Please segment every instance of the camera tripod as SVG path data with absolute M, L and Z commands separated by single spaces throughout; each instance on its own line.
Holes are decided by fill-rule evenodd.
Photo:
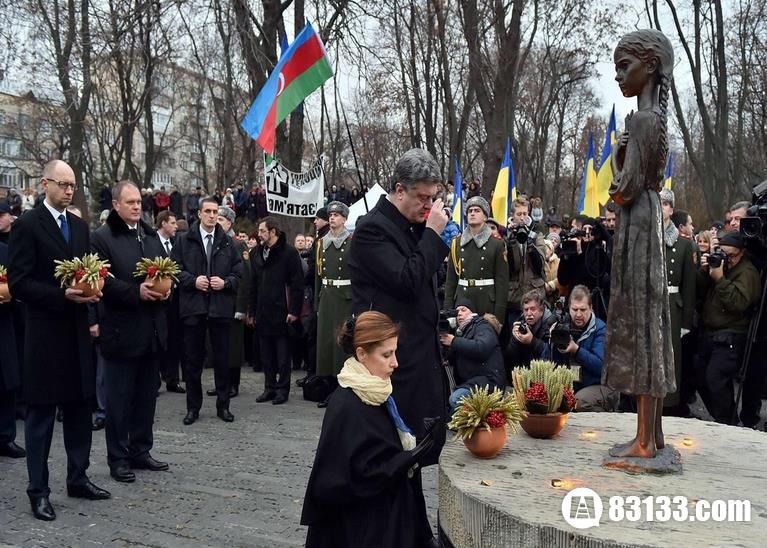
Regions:
M 767 269 L 763 269 L 761 278 L 762 286 L 762 294 L 751 320 L 746 341 L 741 364 L 737 374 L 734 380 L 738 383 L 738 387 L 733 414 L 733 424 L 738 424 L 738 408 L 741 402 L 744 384 L 751 359 L 753 349 L 759 337 L 759 332 L 767 298 Z

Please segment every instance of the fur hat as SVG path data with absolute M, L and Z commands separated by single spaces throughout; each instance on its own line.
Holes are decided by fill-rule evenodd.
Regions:
M 490 207 L 486 199 L 480 196 L 475 196 L 466 201 L 466 212 L 471 207 L 478 207 L 484 212 L 486 217 L 491 218 Z
M 665 201 L 669 203 L 673 209 L 675 206 L 675 197 L 673 191 L 664 187 L 660 192 L 659 195 L 661 202 Z
M 345 204 L 339 201 L 331 201 L 327 206 L 327 210 L 328 218 L 331 213 L 335 213 L 339 214 L 346 219 L 348 219 L 349 213 L 349 207 Z
M 218 211 L 218 215 L 224 217 L 232 223 L 234 223 L 236 218 L 235 212 L 231 208 L 227 206 L 219 206 Z

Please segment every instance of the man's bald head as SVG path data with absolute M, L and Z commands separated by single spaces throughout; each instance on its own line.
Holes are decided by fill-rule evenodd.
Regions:
M 44 166 L 43 171 L 42 178 L 57 180 L 64 180 L 74 182 L 75 178 L 73 169 L 63 160 L 55 159 L 50 161 Z

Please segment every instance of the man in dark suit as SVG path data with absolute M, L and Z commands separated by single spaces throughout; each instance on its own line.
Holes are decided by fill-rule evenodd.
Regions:
M 168 335 L 166 349 L 162 352 L 160 362 L 160 377 L 166 384 L 167 392 L 185 393 L 185 389 L 180 383 L 180 365 L 183 352 L 181 324 L 179 318 L 179 291 L 175 288 L 167 304 L 166 311 Z M 177 217 L 172 211 L 167 210 L 159 213 L 156 219 L 157 236 L 160 242 L 163 257 L 170 257 L 175 242 L 178 228 Z
M 113 191 L 113 208 L 106 222 L 94 232 L 91 242 L 93 251 L 111 264 L 112 277 L 105 280 L 102 299 L 99 304 L 100 348 L 103 357 L 106 419 L 105 429 L 108 461 L 111 475 L 115 480 L 126 483 L 135 481 L 134 469 L 160 471 L 168 469 L 168 464 L 154 459 L 150 453 L 153 446 L 153 426 L 159 377 L 158 368 L 159 354 L 166 344 L 167 333 L 164 302 L 171 295 L 153 291 L 152 283 L 134 275 L 137 263 L 143 258 L 155 258 L 161 254 L 160 244 L 153 228 L 141 219 L 141 194 L 136 184 L 127 180 L 118 182 Z
M 217 393 L 217 416 L 227 423 L 235 419 L 229 409 L 229 340 L 230 322 L 235 312 L 235 300 L 239 282 L 243 274 L 242 260 L 232 240 L 217 223 L 218 215 L 218 204 L 214 198 L 203 198 L 198 213 L 199 222 L 194 224 L 184 236 L 178 238 L 170 256 L 179 264 L 179 315 L 183 324 L 185 357 L 184 361 L 187 396 L 187 413 L 182 423 L 189 426 L 198 419 L 203 399 L 201 381 L 205 351 L 205 335 L 209 333 L 213 356 L 215 386 Z
M 21 384 L 19 360 L 14 323 L 12 298 L 0 294 L 0 456 L 15 458 L 22 458 L 27 454 L 22 447 L 15 443 L 16 434 L 15 409 L 16 391 Z M 0 241 L 0 265 L 7 266 L 8 260 L 8 246 Z
M 258 229 L 259 244 L 250 255 L 252 276 L 249 312 L 249 322 L 254 325 L 259 341 L 261 361 L 265 376 L 265 391 L 255 399 L 259 403 L 269 401 L 278 405 L 287 402 L 291 380 L 291 369 L 288 333 L 290 324 L 295 324 L 299 318 L 303 299 L 304 276 L 298 251 L 286 242 L 285 233 L 280 230 L 275 218 L 267 216 L 260 221 Z
M 67 487 L 68 495 L 92 500 L 110 498 L 110 493 L 94 485 L 87 477 L 91 444 L 91 405 L 95 390 L 95 376 L 86 305 L 98 301 L 100 296 L 82 297 L 82 291 L 70 288 L 62 289 L 54 277 L 54 261 L 71 259 L 88 253 L 90 247 L 88 226 L 84 221 L 65 211 L 71 202 L 76 185 L 74 172 L 64 161 L 54 160 L 45 166 L 41 181 L 46 196 L 41 207 L 31 210 L 14 224 L 9 246 L 9 278 L 11 294 L 26 305 L 26 321 L 23 383 L 24 395 L 28 405 L 25 427 L 29 481 L 27 491 L 35 518 L 51 521 L 57 517 L 49 500 L 48 461 L 57 405 L 62 406 L 64 441 L 68 462 Z
M 436 292 L 436 275 L 450 249 L 439 237 L 448 220 L 441 199 L 433 200 L 441 180 L 438 164 L 429 153 L 420 149 L 411 149 L 398 160 L 388 196 L 382 196 L 375 207 L 358 221 L 352 240 L 348 267 L 352 290 L 352 313 L 357 314 L 370 310 L 382 311 L 401 326 L 397 350 L 398 368 L 392 377 L 393 395 L 403 420 L 413 431 L 420 442 L 427 434 L 428 428 L 423 419 L 442 417 L 446 415 L 446 385 L 441 363 L 437 324 L 440 310 Z M 435 464 L 445 440 L 444 426 L 435 429 L 435 444 L 427 464 Z M 422 494 L 421 477 L 418 471 L 413 478 L 413 489 Z M 429 529 L 423 532 L 425 539 L 433 537 Z M 424 501 L 418 511 L 426 514 Z

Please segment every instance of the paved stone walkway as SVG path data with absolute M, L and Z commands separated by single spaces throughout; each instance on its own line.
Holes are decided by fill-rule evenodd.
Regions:
M 66 497 L 66 463 L 60 423 L 56 425 L 50 460 L 51 501 L 59 517 L 53 522 L 43 522 L 32 518 L 26 493 L 27 473 L 24 459 L 0 458 L 0 546 L 110 546 L 153 547 L 228 546 L 268 547 L 303 546 L 307 530 L 299 524 L 303 498 L 319 434 L 323 413 L 314 403 L 303 401 L 300 390 L 294 387 L 291 398 L 286 405 L 257 404 L 254 399 L 263 389 L 263 375 L 243 367 L 240 395 L 232 401 L 231 410 L 236 418 L 232 424 L 225 424 L 215 416 L 215 399 L 206 397 L 199 421 L 190 427 L 184 426 L 185 402 L 183 395 L 161 392 L 157 405 L 154 457 L 171 463 L 169 472 L 136 471 L 137 479 L 133 484 L 117 483 L 109 476 L 103 430 L 94 434 L 89 475 L 92 481 L 112 493 L 112 500 L 95 502 Z M 436 527 L 436 466 L 424 471 L 424 483 L 431 523 Z M 212 373 L 206 370 L 203 387 L 213 387 Z M 23 446 L 23 422 L 18 422 L 18 440 Z

